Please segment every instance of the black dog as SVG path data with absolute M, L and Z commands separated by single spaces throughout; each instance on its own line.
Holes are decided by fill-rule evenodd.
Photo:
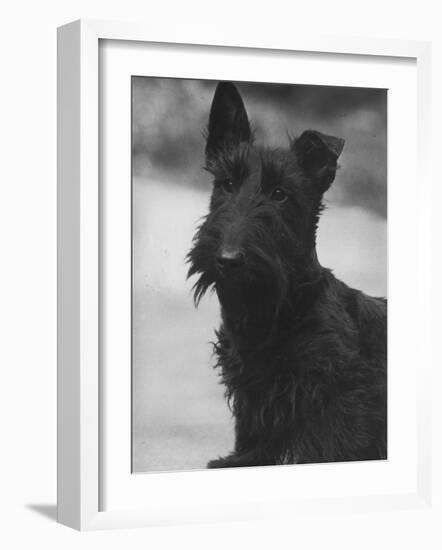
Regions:
M 386 459 L 386 386 L 387 308 L 385 299 L 371 297 L 347 286 L 319 264 L 315 249 L 317 224 L 322 207 L 322 196 L 334 180 L 344 140 L 309 130 L 290 142 L 288 150 L 271 150 L 255 145 L 243 101 L 233 83 L 218 84 L 211 108 L 206 147 L 206 168 L 214 177 L 214 186 L 209 213 L 197 233 L 188 257 L 190 264 L 189 275 L 200 275 L 194 287 L 196 304 L 210 287 L 215 289 L 221 305 L 222 321 L 215 348 L 227 396 L 235 419 L 235 448 L 229 456 L 210 461 L 208 468 L 377 459 Z

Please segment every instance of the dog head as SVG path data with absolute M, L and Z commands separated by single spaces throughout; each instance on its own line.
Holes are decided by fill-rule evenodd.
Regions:
M 317 225 L 322 205 L 322 196 L 334 180 L 337 168 L 337 160 L 343 148 L 344 140 L 312 130 L 305 131 L 299 137 L 290 140 L 287 149 L 269 149 L 255 144 L 248 116 L 240 94 L 232 83 L 222 82 L 217 86 L 210 112 L 205 153 L 206 159 L 205 169 L 213 176 L 213 187 L 209 212 L 195 235 L 193 247 L 188 256 L 190 264 L 189 275 L 199 274 L 194 290 L 197 303 L 208 288 L 214 287 L 222 301 L 236 299 L 262 300 L 266 297 L 275 304 L 283 301 L 294 281 L 302 281 L 314 251 Z

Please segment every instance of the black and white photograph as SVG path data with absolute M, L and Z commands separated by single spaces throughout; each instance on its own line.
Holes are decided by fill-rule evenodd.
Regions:
M 133 473 L 381 460 L 387 460 L 387 89 L 379 88 L 343 87 L 297 84 L 221 81 L 132 76 L 132 469 Z

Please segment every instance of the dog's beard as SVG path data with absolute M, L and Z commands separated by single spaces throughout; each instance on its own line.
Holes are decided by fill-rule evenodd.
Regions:
M 216 270 L 214 262 L 207 260 L 208 256 L 207 251 L 203 245 L 196 243 L 187 256 L 187 261 L 190 265 L 187 275 L 188 279 L 194 276 L 198 276 L 192 288 L 193 296 L 196 308 L 207 291 L 214 290 L 216 282 L 217 276 Z
M 206 272 L 202 272 L 199 276 L 192 288 L 195 306 L 198 306 L 201 300 L 205 294 L 209 291 L 214 291 L 216 287 L 216 278 L 213 277 L 213 275 Z M 192 272 L 192 267 L 189 271 L 188 277 L 192 276 L 196 272 Z
M 261 328 L 274 324 L 287 297 L 289 285 L 284 273 L 280 272 L 273 266 L 268 266 L 264 269 L 261 265 L 259 270 L 244 269 L 241 274 L 230 277 L 219 278 L 214 285 L 225 317 L 238 326 Z
M 207 250 L 197 243 L 188 256 L 188 260 L 191 264 L 188 273 L 188 277 L 199 275 L 193 287 L 194 302 L 197 307 L 207 291 L 216 291 L 219 300 L 222 307 L 230 317 L 248 323 L 265 319 L 272 319 L 277 317 L 289 293 L 290 281 L 290 268 L 283 265 L 282 260 L 277 257 L 264 254 L 261 250 L 255 255 L 248 254 L 244 267 L 234 273 L 224 275 L 215 266 L 214 254 L 207 254 Z

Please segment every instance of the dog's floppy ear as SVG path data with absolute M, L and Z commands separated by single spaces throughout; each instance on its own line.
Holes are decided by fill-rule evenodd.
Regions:
M 236 87 L 230 82 L 220 82 L 217 86 L 211 108 L 208 129 L 208 133 L 206 147 L 206 156 L 214 155 L 218 150 L 224 146 L 233 146 L 237 145 L 241 142 L 249 141 L 251 137 L 251 131 L 246 111 L 241 97 Z
M 337 167 L 337 160 L 343 149 L 345 143 L 343 139 L 321 133 L 317 131 L 307 130 L 298 138 L 293 143 L 293 147 L 297 156 L 301 169 L 314 179 L 320 187 L 320 192 L 325 192 L 329 187 L 335 178 Z

